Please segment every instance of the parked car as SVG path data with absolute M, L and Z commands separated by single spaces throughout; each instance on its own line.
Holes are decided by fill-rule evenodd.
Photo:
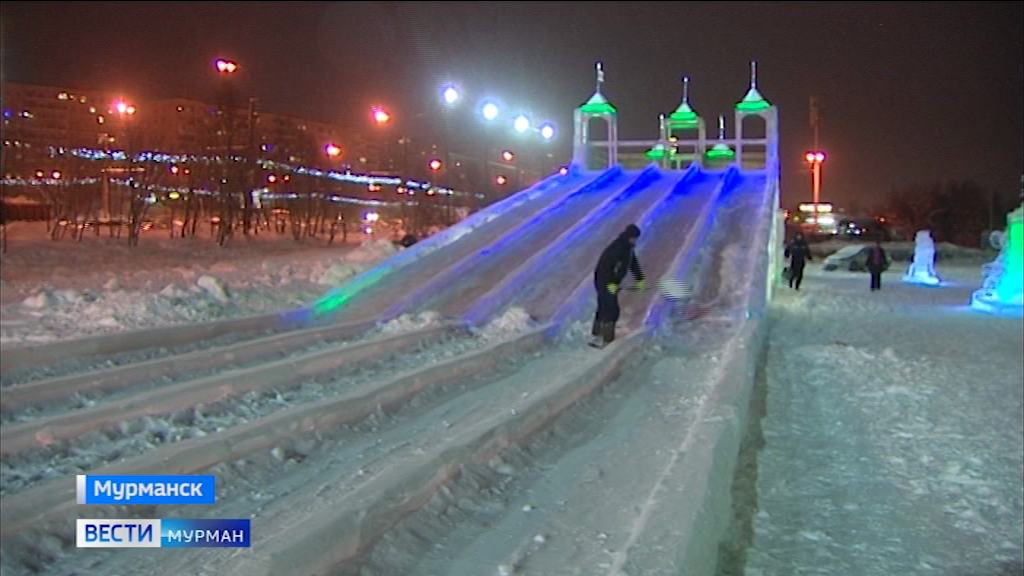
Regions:
M 832 254 L 826 257 L 823 262 L 823 270 L 828 271 L 840 270 L 847 271 L 867 271 L 867 261 L 872 249 L 872 245 L 868 244 L 856 244 L 844 247 Z M 888 269 L 889 265 L 891 261 L 891 257 L 888 258 L 884 269 Z

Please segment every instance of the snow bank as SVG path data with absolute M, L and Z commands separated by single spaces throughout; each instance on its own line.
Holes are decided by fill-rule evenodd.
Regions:
M 9 250 L 2 258 L 3 300 L 0 309 L 0 346 L 5 348 L 62 341 L 93 335 L 249 316 L 295 308 L 316 300 L 329 288 L 339 285 L 399 250 L 388 240 L 367 240 L 358 246 L 317 243 L 298 244 L 290 238 L 264 234 L 221 247 L 209 239 L 179 239 L 144 237 L 139 247 L 127 248 L 123 240 L 86 236 L 82 242 L 49 240 L 41 226 L 21 225 L 13 227 Z

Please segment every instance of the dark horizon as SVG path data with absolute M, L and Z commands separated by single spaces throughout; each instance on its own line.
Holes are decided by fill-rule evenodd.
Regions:
M 1016 198 L 1024 160 L 1024 3 L 893 2 L 768 3 L 726 2 L 672 4 L 652 2 L 609 3 L 329 2 L 218 2 L 82 3 L 36 2 L 2 4 L 3 80 L 126 92 L 142 100 L 168 97 L 211 98 L 216 84 L 211 62 L 218 57 L 233 58 L 243 66 L 242 86 L 268 111 L 368 130 L 370 105 L 386 104 L 398 122 L 418 114 L 441 116 L 440 86 L 456 81 L 468 96 L 497 98 L 539 119 L 558 123 L 558 159 L 568 160 L 572 129 L 570 113 L 594 91 L 594 62 L 603 61 L 606 72 L 605 94 L 619 109 L 621 138 L 655 138 L 658 114 L 673 111 L 681 97 L 681 75 L 690 76 L 690 102 L 714 134 L 718 114 L 724 114 L 731 135 L 732 107 L 748 89 L 750 60 L 758 61 L 758 89 L 780 112 L 783 200 L 787 205 L 810 199 L 810 176 L 802 157 L 813 144 L 807 101 L 816 94 L 822 107 L 821 147 L 828 155 L 823 171 L 823 200 L 851 204 L 873 204 L 895 188 L 954 180 L 971 182 Z

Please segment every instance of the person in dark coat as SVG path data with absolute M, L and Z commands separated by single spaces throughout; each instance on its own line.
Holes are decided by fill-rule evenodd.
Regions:
M 809 246 L 804 238 L 803 234 L 798 232 L 790 244 L 785 249 L 785 256 L 790 258 L 788 277 L 788 281 L 789 287 L 799 291 L 801 285 L 806 261 L 812 261 L 811 252 Z
M 636 242 L 640 236 L 640 228 L 630 223 L 618 237 L 605 248 L 600 257 L 594 271 L 594 283 L 597 294 L 597 309 L 592 329 L 593 338 L 589 345 L 601 348 L 615 340 L 615 326 L 619 318 L 620 312 L 618 300 L 618 293 L 620 285 L 627 273 L 631 272 L 637 281 L 637 288 L 645 289 L 645 280 L 643 272 L 634 251 Z
M 876 240 L 868 255 L 866 266 L 871 276 L 870 291 L 880 290 L 881 286 L 881 276 L 888 266 L 888 262 L 886 252 L 882 247 L 880 241 Z

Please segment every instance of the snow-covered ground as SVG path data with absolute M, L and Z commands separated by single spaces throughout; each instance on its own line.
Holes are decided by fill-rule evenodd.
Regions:
M 974 257 L 968 253 L 968 259 L 937 264 L 937 273 L 947 282 L 940 288 L 901 283 L 905 267 L 897 265 L 884 275 L 882 291 L 870 293 L 866 273 L 822 272 L 819 264 L 810 266 L 800 293 L 781 287 L 775 300 L 763 392 L 763 448 L 757 456 L 756 509 L 753 513 L 753 546 L 747 552 L 747 576 L 812 574 L 997 576 L 1022 573 L 1024 458 L 1024 389 L 1024 333 L 1020 319 L 974 313 L 966 304 L 982 279 Z
M 125 240 L 88 235 L 80 242 L 47 240 L 43 223 L 18 223 L 9 225 L 8 251 L 0 258 L 0 324 L 0 345 L 4 348 L 128 330 L 215 320 L 288 309 L 312 302 L 332 288 L 398 250 L 389 239 L 372 239 L 360 234 L 349 237 L 349 243 L 328 245 L 325 237 L 307 238 L 301 245 L 289 236 L 265 233 L 248 238 L 237 237 L 222 248 L 207 236 L 170 239 L 165 231 L 145 231 L 139 247 L 127 247 Z
M 751 428 L 765 442 L 756 455 L 756 489 L 737 498 L 737 526 L 718 565 L 721 574 L 959 574 L 992 576 L 1021 565 L 1024 470 L 1024 430 L 1021 382 L 1024 372 L 1022 320 L 983 315 L 968 309 L 971 291 L 981 286 L 980 265 L 990 259 L 966 250 L 936 265 L 945 286 L 925 287 L 900 283 L 905 266 L 897 264 L 884 276 L 882 292 L 870 293 L 866 274 L 820 271 L 820 263 L 811 263 L 799 294 L 780 287 L 772 307 L 767 356 Z M 664 455 L 676 454 L 684 466 L 687 433 L 710 391 L 702 378 L 715 373 L 738 316 L 722 309 L 718 315 L 688 325 L 678 340 L 645 352 L 646 359 L 609 390 L 569 412 L 552 433 L 508 449 L 502 457 L 463 477 L 375 549 L 365 574 L 631 574 L 628 549 L 642 518 L 666 513 L 656 487 L 670 484 Z M 330 248 L 321 240 L 298 245 L 288 237 L 261 238 L 220 248 L 210 241 L 147 237 L 138 249 L 89 237 L 81 243 L 31 239 L 27 225 L 15 225 L 2 265 L 3 347 L 64 340 L 84 335 L 253 314 L 305 304 L 395 250 L 388 241 Z M 281 448 L 214 469 L 225 486 L 219 517 L 252 515 L 268 529 L 275 520 L 319 511 L 323 486 L 359 490 L 383 468 L 399 468 L 470 432 L 474 424 L 511 409 L 599 352 L 565 347 L 511 358 L 489 382 L 428 395 L 394 414 L 379 413 L 337 439 L 326 433 L 286 451 Z M 214 573 L 244 557 L 214 548 L 189 557 L 122 550 L 72 550 L 43 541 L 48 573 L 159 573 L 173 564 L 187 573 Z M 529 330 L 529 319 L 513 308 L 491 327 L 504 339 Z M 350 385 L 385 379 L 404 369 L 402 361 L 392 359 L 359 372 Z M 127 439 L 116 447 L 73 451 L 79 460 L 54 463 L 68 474 L 84 455 L 104 455 L 126 449 Z M 382 328 L 384 333 L 422 327 L 437 320 L 427 314 Z M 151 418 L 140 431 L 171 430 L 184 423 Z M 460 352 L 466 340 L 454 338 L 438 344 Z M 255 416 L 259 395 L 239 399 Z M 588 326 L 577 325 L 569 331 L 584 340 Z M 160 447 L 142 442 L 133 447 L 144 453 Z M 226 425 L 211 411 L 209 426 Z M 728 270 L 718 270 L 723 279 L 739 278 Z

